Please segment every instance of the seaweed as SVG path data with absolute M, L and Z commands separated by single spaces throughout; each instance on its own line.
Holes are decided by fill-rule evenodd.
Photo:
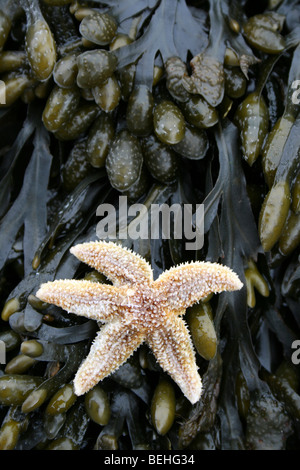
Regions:
M 43 189 L 48 186 L 49 176 L 52 161 L 52 157 L 49 150 L 49 138 L 48 133 L 40 123 L 40 115 L 34 115 L 35 127 L 35 132 L 33 141 L 34 149 L 33 153 L 24 175 L 24 179 L 21 191 L 6 214 L 2 219 L 2 224 L 5 226 L 5 230 L 1 230 L 1 238 L 0 242 L 3 249 L 1 253 L 0 266 L 3 267 L 6 261 L 17 234 L 21 227 L 24 225 L 24 235 L 23 242 L 25 254 L 24 265 L 25 273 L 30 272 L 34 252 L 39 245 L 46 231 L 47 215 L 46 209 L 47 203 L 47 194 Z M 30 114 L 26 122 L 14 143 L 14 148 L 10 150 L 10 154 L 7 159 L 13 156 L 13 160 L 8 171 L 5 175 L 4 185 L 2 191 L 9 194 L 9 178 L 21 149 L 33 131 Z
M 268 8 L 258 2 L 215 0 L 197 2 L 185 0 L 94 0 L 53 6 L 51 2 L 37 1 L 33 3 L 47 33 L 53 65 L 70 53 L 75 56 L 102 51 L 112 62 L 109 79 L 118 88 L 114 108 L 106 113 L 95 101 L 95 90 L 81 87 L 76 77 L 81 61 L 75 61 L 73 87 L 77 95 L 61 128 L 52 132 L 45 127 L 43 113 L 53 87 L 61 88 L 53 74 L 44 81 L 38 77 L 43 65 L 32 62 L 34 42 L 30 45 L 29 2 L 20 2 L 25 11 L 13 2 L 0 2 L 0 78 L 6 86 L 8 105 L 0 104 L 0 251 L 1 339 L 7 343 L 7 363 L 14 361 L 14 374 L 0 364 L 0 448 L 30 449 L 167 450 L 213 450 L 299 449 L 299 423 L 300 411 L 299 366 L 293 363 L 293 352 L 300 333 L 299 131 L 300 119 L 295 83 L 299 78 L 299 1 L 269 2 Z M 141 346 L 126 363 L 99 384 L 106 397 L 106 412 L 110 417 L 106 425 L 93 420 L 85 397 L 75 397 L 63 411 L 50 416 L 47 407 L 56 393 L 71 390 L 76 371 L 89 350 L 99 325 L 41 301 L 35 296 L 41 284 L 55 279 L 88 278 L 95 282 L 107 282 L 68 252 L 73 245 L 98 239 L 99 206 L 116 208 L 106 223 L 118 221 L 106 238 L 131 249 L 150 262 L 155 278 L 174 265 L 197 260 L 221 263 L 233 269 L 245 285 L 239 292 L 214 295 L 203 301 L 211 315 L 218 342 L 216 355 L 210 361 L 195 352 L 204 390 L 199 402 L 192 406 L 172 381 L 176 406 L 169 430 L 160 436 L 151 413 L 151 405 L 157 384 L 166 377 L 146 345 Z M 99 116 L 104 116 L 110 127 L 106 143 L 108 152 L 117 134 L 125 129 L 131 134 L 141 152 L 136 180 L 123 192 L 112 186 L 105 155 L 91 155 L 88 143 L 93 125 Z M 151 208 L 152 204 L 183 207 L 189 203 L 192 213 L 192 232 L 197 231 L 196 207 L 204 205 L 204 246 L 196 250 L 186 250 L 187 237 L 176 239 L 172 223 L 169 239 L 160 226 L 157 237 L 137 238 L 133 235 L 145 228 L 151 229 Z M 171 103 L 181 121 L 182 129 L 191 130 L 203 139 L 203 153 L 196 159 L 181 146 L 165 143 L 151 122 L 158 105 L 166 113 L 165 101 Z M 118 26 L 115 39 L 101 47 L 82 38 L 79 25 L 83 18 L 95 14 L 111 15 Z M 266 102 L 263 139 L 254 139 L 258 149 L 256 161 L 247 159 L 238 112 L 249 126 L 246 137 L 252 142 L 258 115 L 254 104 Z M 145 143 L 148 138 L 156 139 L 172 156 L 170 165 L 156 158 L 159 170 L 171 172 L 163 183 L 146 158 Z M 245 81 L 244 93 L 236 99 L 229 96 L 225 77 L 228 70 Z M 268 144 L 279 157 L 270 177 L 264 168 L 264 156 Z M 20 66 L 14 64 L 14 52 L 25 52 L 28 60 Z M 26 341 L 37 341 L 38 354 L 25 353 Z M 121 219 L 120 197 L 126 197 L 129 204 L 125 219 Z M 283 45 L 276 51 L 267 52 L 274 34 Z M 137 131 L 132 123 L 146 117 L 151 125 Z M 290 126 L 276 134 L 281 117 L 289 120 Z M 283 183 L 283 189 L 270 201 L 270 192 Z M 275 150 L 269 140 L 275 133 L 280 145 Z M 146 111 L 136 96 L 148 96 Z M 250 114 L 243 114 L 243 102 L 250 103 Z M 4 387 L 8 379 L 11 392 L 8 400 Z M 287 226 L 291 215 L 296 222 L 292 230 Z M 282 249 L 282 236 L 289 245 L 287 252 Z M 131 108 L 131 131 L 127 115 L 129 103 Z M 168 85 L 174 77 L 176 92 Z M 146 87 L 148 94 L 133 93 Z M 25 377 L 30 387 L 24 395 Z M 253 43 L 251 27 L 257 34 Z M 253 93 L 258 101 L 250 101 Z
M 194 16 L 184 1 L 177 1 L 174 9 L 174 3 L 170 0 L 164 0 L 160 2 L 156 2 L 157 8 L 151 11 L 151 21 L 142 34 L 133 44 L 120 49 L 116 53 L 118 60 L 118 67 L 121 68 L 129 64 L 137 62 L 135 82 L 137 84 L 143 83 L 152 89 L 154 61 L 159 52 L 164 63 L 169 57 L 179 57 L 185 61 L 189 50 L 193 54 L 199 53 L 206 45 L 207 41 L 207 37 L 203 26 L 203 22 Z M 144 5 L 139 7 L 141 12 L 145 7 L 145 2 L 140 2 Z M 140 1 L 135 3 L 135 12 L 138 8 Z M 160 42 L 157 41 L 157 37 L 160 37 Z M 111 12 L 114 13 L 114 7 Z

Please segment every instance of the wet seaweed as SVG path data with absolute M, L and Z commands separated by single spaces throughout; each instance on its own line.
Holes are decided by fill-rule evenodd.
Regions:
M 178 450 L 231 449 L 299 449 L 299 367 L 291 358 L 300 333 L 299 113 L 299 94 L 294 84 L 299 78 L 299 1 L 269 2 L 264 12 L 258 2 L 142 0 L 70 2 L 36 2 L 1 0 L 0 5 L 0 78 L 6 86 L 7 105 L 0 104 L 0 289 L 1 301 L 0 338 L 6 345 L 6 364 L 0 364 L 0 448 L 24 450 L 39 449 Z M 73 379 L 79 366 L 89 350 L 99 326 L 39 300 L 35 295 L 41 283 L 57 279 L 90 277 L 94 282 L 105 282 L 68 252 L 73 245 L 97 239 L 98 207 L 104 203 L 116 209 L 106 220 L 107 224 L 117 218 L 116 241 L 150 261 L 155 278 L 173 265 L 196 260 L 219 262 L 234 269 L 246 287 L 238 292 L 215 295 L 207 299 L 218 344 L 215 356 L 209 361 L 196 352 L 196 360 L 204 383 L 201 400 L 192 407 L 175 383 L 165 381 L 166 377 L 147 346 L 142 345 L 126 363 L 96 386 L 91 396 L 73 397 Z M 151 228 L 150 205 L 192 205 L 194 232 L 196 228 L 196 206 L 204 203 L 204 246 L 197 250 L 186 250 L 186 238 L 166 237 L 161 229 L 156 239 L 129 236 L 141 227 Z M 103 46 L 89 42 L 81 33 L 80 22 L 92 31 L 96 15 L 111 15 L 105 24 L 116 25 L 116 30 Z M 167 127 L 170 108 L 180 127 L 179 140 L 185 135 L 184 145 L 167 141 L 152 118 L 156 116 Z M 166 423 L 158 427 L 153 411 L 157 406 L 155 391 L 162 384 L 170 391 Z M 74 74 L 63 84 L 53 72 L 54 65 L 71 54 Z M 120 135 L 125 136 L 126 164 L 136 172 L 119 171 L 123 163 L 111 153 Z M 36 52 L 33 27 L 37 22 L 46 42 L 37 48 L 49 47 L 45 63 Z M 131 212 L 121 221 L 120 196 L 127 196 Z M 229 95 L 243 75 L 244 83 L 238 96 Z M 20 65 L 14 53 L 25 52 L 26 60 Z M 203 148 L 193 159 L 195 143 Z M 97 70 L 96 54 L 105 72 Z M 145 211 L 136 210 L 136 203 L 144 205 Z M 53 400 L 59 394 L 63 408 Z M 262 121 L 263 134 L 255 134 Z M 29 341 L 36 341 L 30 353 Z M 97 145 L 89 146 L 92 136 Z

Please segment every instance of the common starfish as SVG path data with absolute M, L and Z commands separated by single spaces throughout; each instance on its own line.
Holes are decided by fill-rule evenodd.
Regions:
M 71 248 L 71 253 L 85 263 L 103 273 L 114 285 L 110 285 L 84 280 L 59 280 L 42 284 L 36 295 L 43 301 L 62 307 L 66 311 L 105 323 L 97 335 L 86 358 L 80 367 L 74 379 L 74 387 L 76 395 L 82 395 L 92 388 L 101 380 L 119 368 L 144 341 L 149 345 L 162 368 L 171 376 L 191 403 L 197 402 L 201 394 L 201 379 L 197 371 L 194 351 L 188 330 L 182 316 L 187 308 L 213 292 L 231 291 L 240 289 L 243 285 L 236 274 L 227 267 L 216 263 L 202 262 L 194 262 L 180 265 L 162 273 L 157 280 L 153 281 L 153 274 L 150 264 L 135 253 L 112 242 L 99 241 L 80 244 Z

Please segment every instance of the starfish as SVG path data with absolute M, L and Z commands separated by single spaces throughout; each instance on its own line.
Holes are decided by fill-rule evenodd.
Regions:
M 57 305 L 70 313 L 74 313 L 104 323 L 91 346 L 89 354 L 80 367 L 74 378 L 74 388 L 76 395 L 82 395 L 91 389 L 100 381 L 118 369 L 144 341 L 150 347 L 162 369 L 171 376 L 191 403 L 197 402 L 200 398 L 202 386 L 196 363 L 193 345 L 186 325 L 182 317 L 187 308 L 213 292 L 232 291 L 240 289 L 243 285 L 236 274 L 227 267 L 216 263 L 202 262 L 195 262 L 183 264 L 164 272 L 154 282 L 152 268 L 148 262 L 135 253 L 112 242 L 85 242 L 69 249 L 78 259 L 104 274 L 114 285 L 82 280 L 58 280 L 42 284 L 36 295 L 45 302 Z

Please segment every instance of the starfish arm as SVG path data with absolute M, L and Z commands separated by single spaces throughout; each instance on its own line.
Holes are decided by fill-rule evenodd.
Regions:
M 103 326 L 97 335 L 92 345 L 89 353 L 87 357 L 80 367 L 74 379 L 74 387 L 76 395 L 81 395 L 85 393 L 95 386 L 100 381 L 118 369 L 132 354 L 144 340 L 144 334 L 131 327 L 130 323 L 117 320 Z
M 83 262 L 96 269 L 105 275 L 112 281 L 114 285 L 119 285 L 140 283 L 153 280 L 153 274 L 150 264 L 138 255 L 129 250 L 111 242 L 103 242 L 92 242 L 80 244 L 75 246 L 70 249 L 71 253 Z
M 163 327 L 154 331 L 151 335 L 147 336 L 146 341 L 153 352 L 157 360 L 161 366 L 172 378 L 178 385 L 184 394 L 192 404 L 196 403 L 200 398 L 202 386 L 200 377 L 197 371 L 194 352 L 191 340 L 186 326 L 183 320 L 175 315 L 163 322 Z
M 232 291 L 241 289 L 243 285 L 236 274 L 229 268 L 218 263 L 202 262 L 195 262 L 174 267 L 160 275 L 160 277 L 154 282 L 155 286 L 165 297 L 170 306 L 178 312 L 176 313 L 181 313 L 188 307 L 197 302 L 211 293 L 219 293 L 223 291 Z
M 85 280 L 59 280 L 42 284 L 36 295 L 37 297 L 46 302 L 53 304 L 62 308 L 68 312 L 72 313 L 92 319 L 105 322 L 112 319 L 118 315 L 121 315 L 123 307 L 126 307 L 127 300 L 124 289 L 119 289 L 113 286 Z

